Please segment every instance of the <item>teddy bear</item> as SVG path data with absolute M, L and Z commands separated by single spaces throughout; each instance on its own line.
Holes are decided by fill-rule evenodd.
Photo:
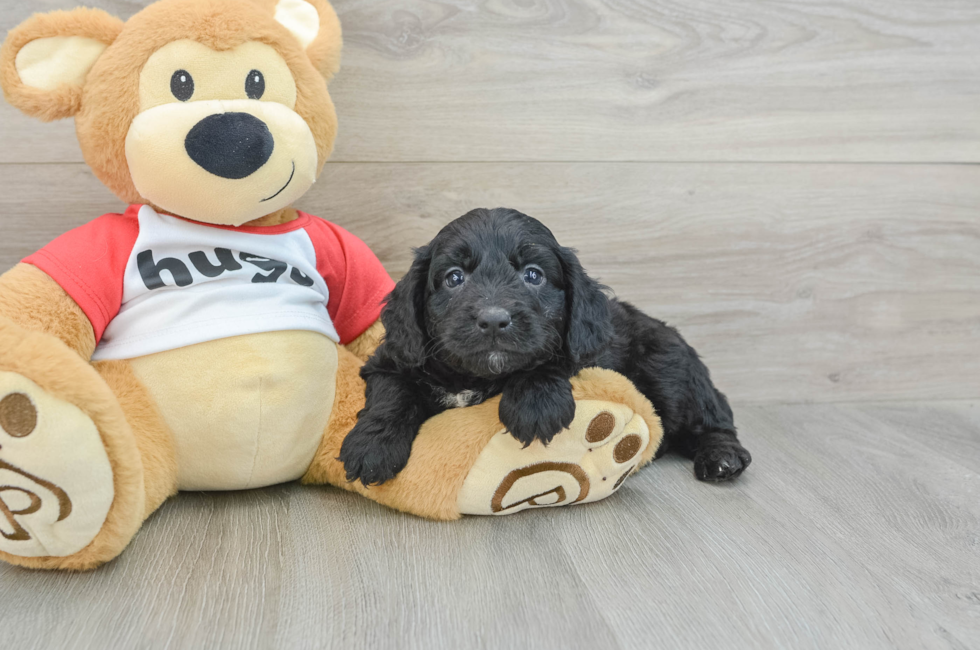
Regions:
M 118 557 L 146 518 L 178 490 L 240 490 L 291 481 L 338 486 L 398 510 L 438 520 L 596 501 L 614 493 L 631 473 L 651 459 L 663 435 L 651 404 L 621 375 L 592 368 L 575 377 L 576 420 L 550 444 L 525 447 L 506 432 L 497 415 L 498 399 L 441 413 L 424 424 L 405 470 L 381 486 L 348 482 L 337 455 L 365 400 L 359 368 L 385 335 L 378 316 L 393 282 L 369 247 L 343 228 L 290 207 L 316 180 L 333 147 L 338 122 L 326 84 L 340 66 L 341 30 L 337 15 L 325 0 L 159 0 L 124 22 L 100 10 L 83 9 L 35 15 L 11 31 L 0 50 L 0 81 L 7 101 L 28 115 L 46 121 L 73 116 L 83 156 L 98 178 L 129 207 L 65 233 L 0 276 L 0 557 L 9 563 L 36 568 L 85 570 Z

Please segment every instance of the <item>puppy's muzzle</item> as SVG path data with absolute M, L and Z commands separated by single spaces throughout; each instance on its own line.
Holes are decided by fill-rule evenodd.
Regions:
M 188 133 L 185 139 L 185 148 L 190 158 L 201 167 L 212 174 L 226 179 L 240 179 L 248 177 L 264 165 L 272 155 L 274 144 L 273 136 L 265 122 L 248 113 L 240 112 L 211 114 L 199 121 Z

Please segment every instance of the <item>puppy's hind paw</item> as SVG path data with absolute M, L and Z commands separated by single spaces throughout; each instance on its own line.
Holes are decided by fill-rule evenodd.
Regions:
M 699 450 L 694 458 L 694 466 L 695 474 L 698 480 L 709 482 L 719 482 L 733 479 L 739 476 L 748 466 L 752 462 L 751 453 L 736 442 L 723 445 L 712 446 Z

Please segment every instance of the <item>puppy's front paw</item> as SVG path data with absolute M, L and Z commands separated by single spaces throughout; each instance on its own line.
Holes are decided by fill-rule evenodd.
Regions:
M 538 384 L 524 383 L 522 387 L 511 391 L 505 390 L 499 406 L 499 414 L 501 421 L 515 438 L 526 447 L 534 441 L 539 440 L 546 445 L 559 433 L 570 425 L 575 415 L 575 404 L 569 382 L 565 380 Z
M 413 436 L 400 434 L 396 424 L 388 423 L 366 416 L 362 416 L 343 442 L 339 457 L 344 466 L 347 480 L 351 482 L 360 480 L 364 486 L 379 485 L 395 477 L 407 464 L 411 451 Z

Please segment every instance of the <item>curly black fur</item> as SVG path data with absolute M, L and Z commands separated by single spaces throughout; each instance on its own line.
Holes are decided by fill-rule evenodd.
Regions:
M 431 243 L 417 250 L 414 263 L 390 295 L 380 317 L 387 331 L 383 342 L 361 371 L 367 383 L 367 403 L 339 453 L 349 479 L 376 485 L 394 477 L 407 463 L 415 436 L 424 420 L 449 408 L 474 404 L 501 393 L 499 416 L 515 438 L 527 445 L 538 439 L 546 444 L 572 421 L 576 410 L 569 379 L 584 367 L 599 366 L 625 374 L 652 403 L 663 422 L 665 437 L 659 453 L 670 447 L 694 460 L 695 474 L 699 480 L 717 481 L 735 478 L 749 465 L 752 456 L 738 442 L 731 409 L 724 395 L 713 386 L 708 371 L 695 352 L 673 328 L 604 293 L 604 288 L 584 272 L 573 250 L 560 246 L 548 228 L 533 218 L 511 209 L 475 209 L 444 227 Z

